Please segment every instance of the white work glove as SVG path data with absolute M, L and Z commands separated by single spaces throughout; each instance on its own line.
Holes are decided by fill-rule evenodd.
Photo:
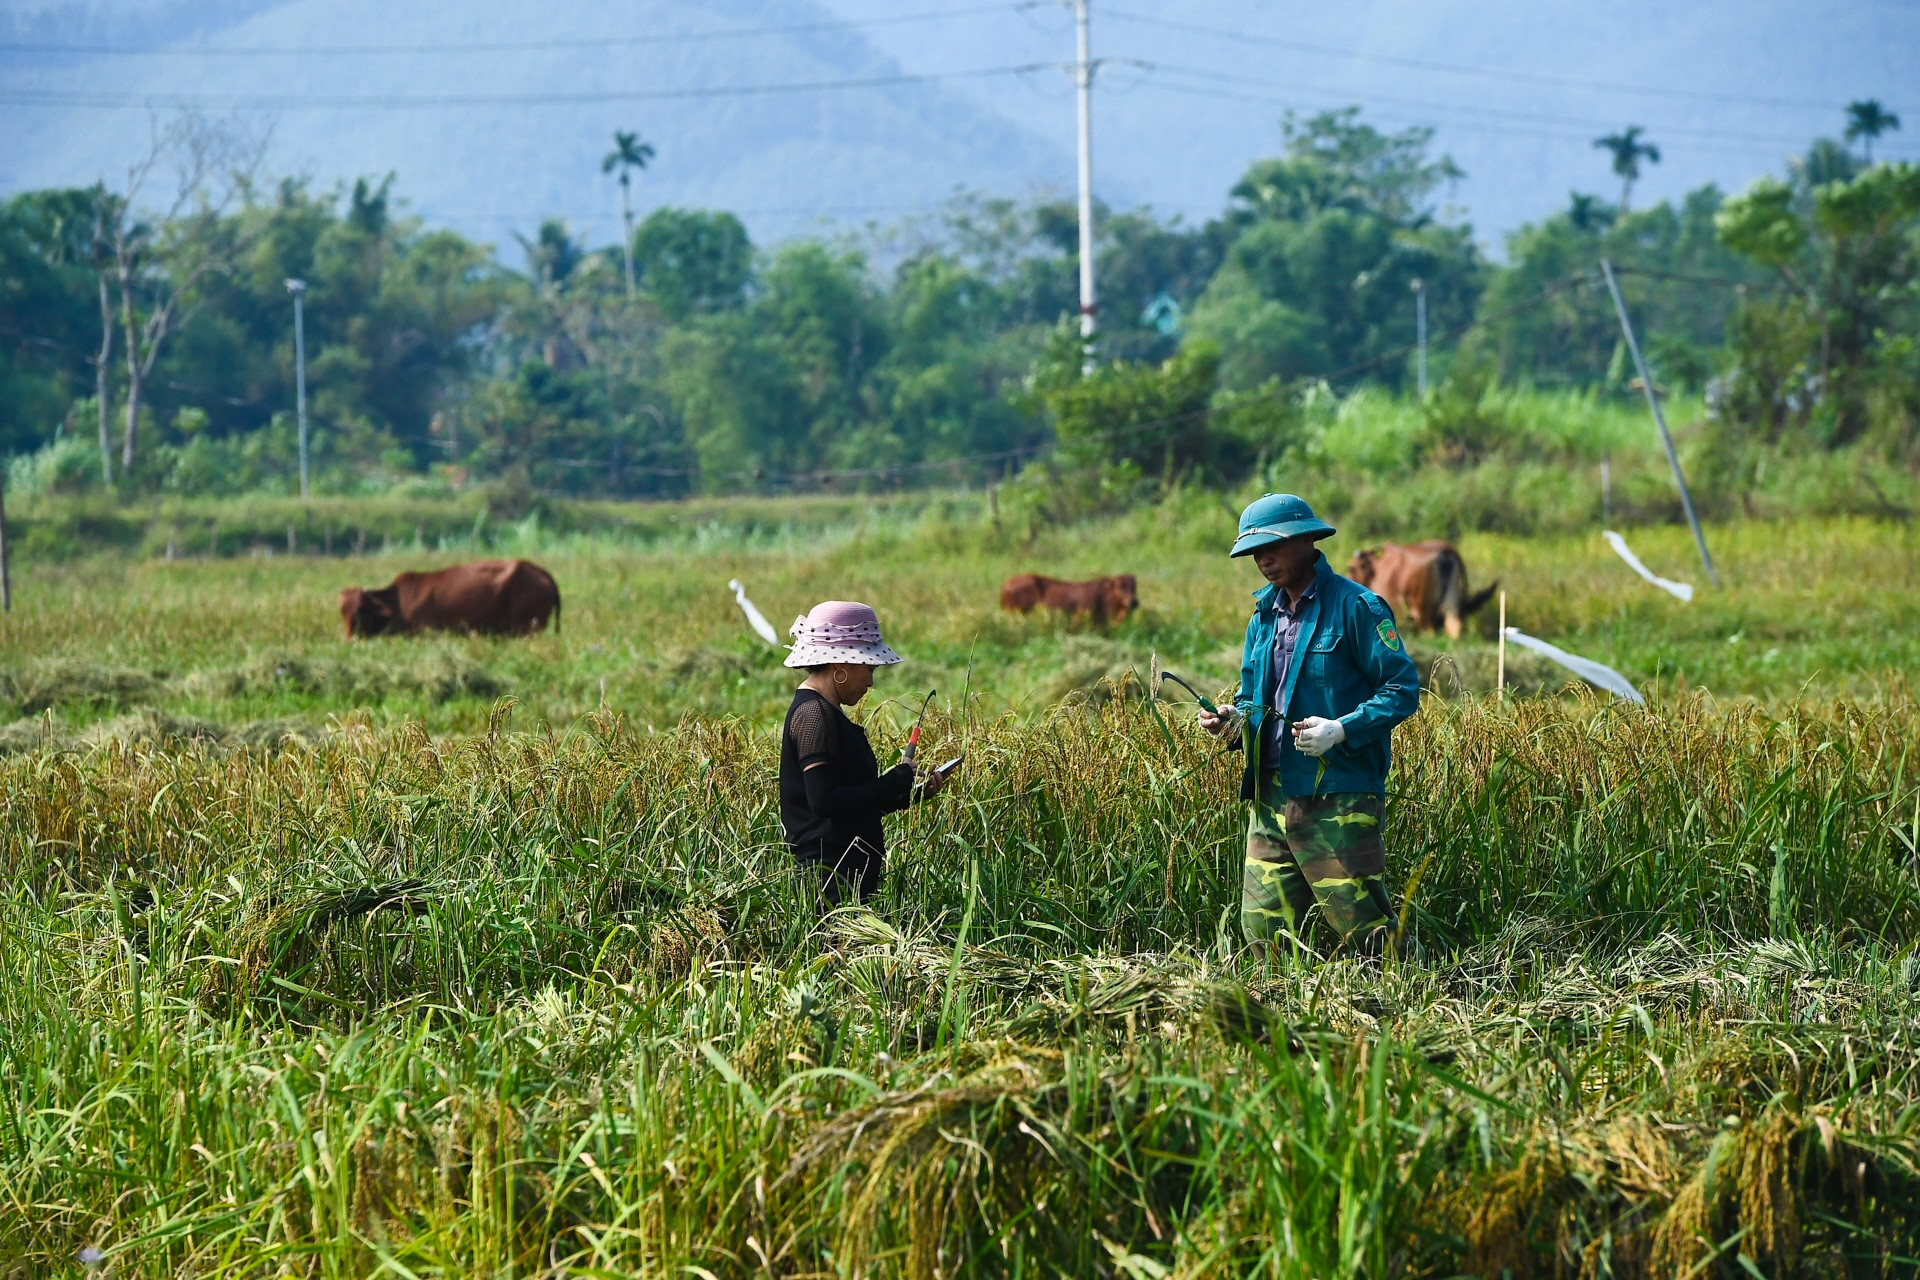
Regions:
M 1310 758 L 1318 758 L 1346 740 L 1346 729 L 1340 721 L 1314 717 L 1308 717 L 1294 723 L 1293 729 L 1296 748 L 1304 755 Z

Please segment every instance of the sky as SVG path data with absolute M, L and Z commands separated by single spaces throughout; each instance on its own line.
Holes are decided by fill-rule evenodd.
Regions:
M 0 192 L 101 180 L 117 185 L 148 144 L 153 125 L 187 106 L 270 138 L 268 167 L 329 185 L 394 172 L 396 193 L 423 217 L 507 247 L 546 216 L 562 216 L 597 244 L 618 238 L 618 189 L 599 169 L 614 128 L 638 129 L 659 152 L 633 189 L 640 213 L 658 204 L 734 208 L 761 242 L 930 211 L 960 187 L 1002 196 L 1070 195 L 1074 182 L 1071 12 L 1062 4 L 929 0 L 539 0 L 0 0 Z M 1353 0 L 1334 6 L 1216 0 L 1092 0 L 1095 192 L 1110 204 L 1205 221 L 1249 162 L 1280 149 L 1282 116 L 1356 104 L 1382 129 L 1426 125 L 1467 175 L 1445 198 L 1496 256 L 1506 233 L 1564 206 L 1569 192 L 1620 193 L 1594 137 L 1637 123 L 1663 151 L 1634 192 L 1639 205 L 1711 182 L 1733 191 L 1842 125 L 1846 101 L 1875 96 L 1910 122 L 1879 145 L 1885 157 L 1920 159 L 1920 0 L 1817 4 L 1762 0 L 1595 5 Z
M 1282 116 L 1358 104 L 1380 128 L 1434 127 L 1436 149 L 1451 155 L 1468 175 L 1451 196 L 1488 242 L 1561 206 L 1574 189 L 1618 199 L 1618 182 L 1594 138 L 1639 123 L 1662 149 L 1662 163 L 1647 166 L 1635 202 L 1676 197 L 1708 181 L 1736 191 L 1763 172 L 1777 172 L 1817 134 L 1839 134 L 1847 101 L 1875 97 L 1907 117 L 1907 130 L 1883 138 L 1882 155 L 1920 159 L 1920 2 L 1788 3 L 1779 0 L 1501 4 L 1435 0 L 1347 0 L 1340 4 L 1277 4 L 1246 0 L 1091 0 L 1093 54 L 1113 60 L 1100 69 L 1095 110 L 1095 170 L 1161 210 L 1204 219 L 1252 158 L 1278 150 Z M 912 30 L 898 24 L 873 28 L 867 37 L 909 68 L 1071 58 L 1071 14 L 1061 3 L 1022 8 L 1013 22 L 997 11 L 956 14 Z M 957 91 L 1070 147 L 1074 121 L 1063 75 L 1043 72 L 1011 84 L 992 79 L 961 84 Z M 871 20 L 903 0 L 826 0 L 843 17 Z

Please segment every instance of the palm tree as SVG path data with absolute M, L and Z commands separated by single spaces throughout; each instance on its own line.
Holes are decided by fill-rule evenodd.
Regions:
M 1871 149 L 1873 141 L 1884 132 L 1898 130 L 1901 126 L 1899 116 L 1885 110 L 1876 98 L 1850 102 L 1846 109 L 1848 121 L 1844 136 L 1847 141 L 1862 140 L 1865 165 L 1872 165 Z
M 1662 156 L 1657 145 L 1642 140 L 1643 127 L 1634 124 L 1621 132 L 1604 136 L 1593 141 L 1594 148 L 1611 151 L 1613 172 L 1622 179 L 1623 184 L 1619 212 L 1623 218 L 1629 211 L 1631 188 L 1640 175 L 1640 162 L 1659 163 Z
M 1567 215 L 1572 227 L 1582 232 L 1603 230 L 1613 222 L 1614 213 L 1598 196 L 1574 192 L 1570 196 L 1570 202 Z
M 543 292 L 551 293 L 557 291 L 585 256 L 582 246 L 574 241 L 564 221 L 549 217 L 541 222 L 535 238 L 530 240 L 517 232 L 513 233 L 523 248 L 528 264 L 529 272 Z
M 615 131 L 614 136 L 615 148 L 602 161 L 602 174 L 618 170 L 622 196 L 625 237 L 623 243 L 626 291 L 630 297 L 635 288 L 633 254 L 634 226 L 630 200 L 630 174 L 635 169 L 644 170 L 655 154 L 655 149 L 649 144 L 642 142 L 637 132 Z

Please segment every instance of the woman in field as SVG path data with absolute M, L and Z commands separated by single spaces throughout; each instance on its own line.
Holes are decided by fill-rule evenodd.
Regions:
M 851 890 L 862 903 L 878 890 L 884 864 L 883 816 L 937 793 L 945 779 L 932 773 L 917 786 L 914 766 L 904 762 L 881 774 L 864 730 L 844 714 L 872 688 L 876 668 L 903 661 L 883 640 L 875 610 L 857 602 L 827 601 L 796 621 L 790 631 L 796 640 L 784 665 L 809 672 L 794 696 L 784 724 L 779 778 L 782 822 L 787 841 L 802 867 L 821 867 L 824 899 L 837 907 Z

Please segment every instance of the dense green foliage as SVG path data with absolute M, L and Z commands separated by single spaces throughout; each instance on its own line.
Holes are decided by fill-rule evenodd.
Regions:
M 15 197 L 0 218 L 0 455 L 19 455 L 39 447 L 49 435 L 49 424 L 61 423 L 74 396 L 91 391 L 91 381 L 74 358 L 97 349 L 102 323 L 90 261 L 92 249 L 91 192 L 44 192 Z
M 296 480 L 288 277 L 305 278 L 314 456 L 320 492 L 452 492 L 477 484 L 518 495 L 659 496 L 983 483 L 1046 460 L 1025 482 L 1048 491 L 1034 503 L 1059 515 L 1131 502 L 1177 480 L 1240 481 L 1260 462 L 1324 471 L 1311 424 L 1325 393 L 1406 391 L 1412 378 L 1415 280 L 1427 301 L 1437 399 L 1422 409 L 1445 437 L 1466 405 L 1532 385 L 1631 403 L 1633 373 L 1596 263 L 1613 260 L 1663 391 L 1702 396 L 1712 442 L 1700 459 L 1734 487 L 1762 489 L 1767 471 L 1842 450 L 1838 471 L 1911 466 L 1917 442 L 1916 190 L 1911 165 L 1864 165 L 1838 143 L 1818 142 L 1783 180 L 1767 179 L 1729 202 L 1713 187 L 1630 213 L 1590 195 L 1508 239 L 1506 264 L 1488 262 L 1441 202 L 1458 171 L 1420 128 L 1384 135 L 1349 110 L 1285 122 L 1280 154 L 1249 167 L 1218 218 L 1195 228 L 1140 212 L 1099 211 L 1101 329 L 1088 387 L 1062 328 L 1077 308 L 1074 209 L 962 195 L 940 214 L 842 239 L 757 248 L 727 212 L 657 208 L 634 230 L 630 287 L 621 250 L 585 246 L 556 221 L 521 242 L 525 269 L 509 270 L 486 248 L 394 211 L 391 178 L 324 196 L 299 183 L 230 182 L 241 201 L 225 212 L 196 207 L 166 225 L 135 224 L 120 197 L 103 189 L 30 193 L 0 206 L 0 443 L 17 493 L 78 493 L 111 482 L 120 495 L 291 492 Z M 108 306 L 106 418 L 124 414 L 127 328 L 166 319 L 145 384 L 132 466 L 93 459 L 103 296 Z M 1478 426 L 1430 457 L 1473 472 L 1489 461 L 1553 469 L 1568 460 L 1533 432 Z M 114 227 L 136 244 L 123 281 L 112 253 Z M 1348 471 L 1350 482 L 1386 485 L 1394 473 Z M 1854 485 L 1886 506 L 1884 482 Z
M 229 259 L 195 284 L 173 338 L 162 348 L 142 400 L 142 440 L 132 485 L 195 494 L 285 486 L 293 469 L 291 311 L 285 280 L 307 279 L 308 382 L 317 457 L 403 476 L 433 457 L 425 431 L 451 380 L 476 367 L 475 330 L 491 323 L 504 297 L 504 278 L 478 245 L 391 215 L 387 186 L 360 183 L 338 204 L 292 183 L 228 220 Z M 88 362 L 100 343 L 97 306 L 89 330 L 70 317 L 46 334 L 42 312 L 10 299 L 2 324 L 30 338 L 44 377 L 91 390 Z M 94 205 L 112 198 L 97 191 L 55 193 L 68 209 L 59 225 L 78 228 L 82 239 L 63 269 L 68 294 L 91 300 L 96 288 L 84 254 Z M 0 422 L 20 444 L 56 431 L 77 443 L 91 439 L 92 398 L 48 418 Z M 0 241 L 53 225 L 49 198 L 26 196 L 13 201 Z M 164 276 L 167 258 L 157 252 L 132 290 L 136 317 L 149 302 L 142 284 Z M 98 477 L 98 467 L 61 472 L 67 485 L 84 486 Z M 27 395 L 0 411 L 20 415 L 37 401 Z
M 1824 442 L 1848 443 L 1878 429 L 1885 445 L 1912 448 L 1920 405 L 1920 352 L 1915 351 L 1916 320 L 1920 320 L 1920 165 L 1883 164 L 1855 173 L 1845 161 L 1831 166 L 1843 171 L 1828 178 L 1803 165 L 1792 182 L 1763 178 L 1717 215 L 1722 238 L 1728 245 L 1778 272 L 1787 289 L 1778 297 L 1752 302 L 1738 314 L 1730 408 L 1755 437 L 1771 439 L 1798 426 Z
M 1711 186 L 1689 193 L 1677 209 L 1666 202 L 1626 215 L 1590 196 L 1575 195 L 1568 210 L 1516 232 L 1508 241 L 1510 268 L 1493 276 L 1484 301 L 1490 325 L 1470 338 L 1467 350 L 1493 362 L 1507 378 L 1523 378 L 1540 386 L 1604 387 L 1620 392 L 1634 374 L 1609 296 L 1595 266 L 1606 255 L 1618 271 L 1658 377 L 1673 390 L 1701 391 L 1715 372 L 1714 359 L 1741 288 L 1763 284 L 1764 271 L 1720 243 L 1714 221 L 1723 196 Z
M 1417 129 L 1388 137 L 1358 123 L 1357 109 L 1287 123 L 1285 155 L 1255 164 L 1233 190 L 1225 223 L 1231 242 L 1224 263 L 1193 313 L 1194 332 L 1215 341 L 1224 353 L 1227 386 L 1245 391 L 1270 379 L 1324 378 L 1349 383 L 1363 374 L 1396 386 L 1411 369 L 1407 353 L 1416 338 L 1410 286 L 1418 279 L 1427 287 L 1430 322 L 1439 332 L 1458 327 L 1472 318 L 1485 269 L 1466 226 L 1440 222 L 1432 198 L 1441 185 L 1462 175 L 1448 160 L 1428 157 L 1431 130 Z

